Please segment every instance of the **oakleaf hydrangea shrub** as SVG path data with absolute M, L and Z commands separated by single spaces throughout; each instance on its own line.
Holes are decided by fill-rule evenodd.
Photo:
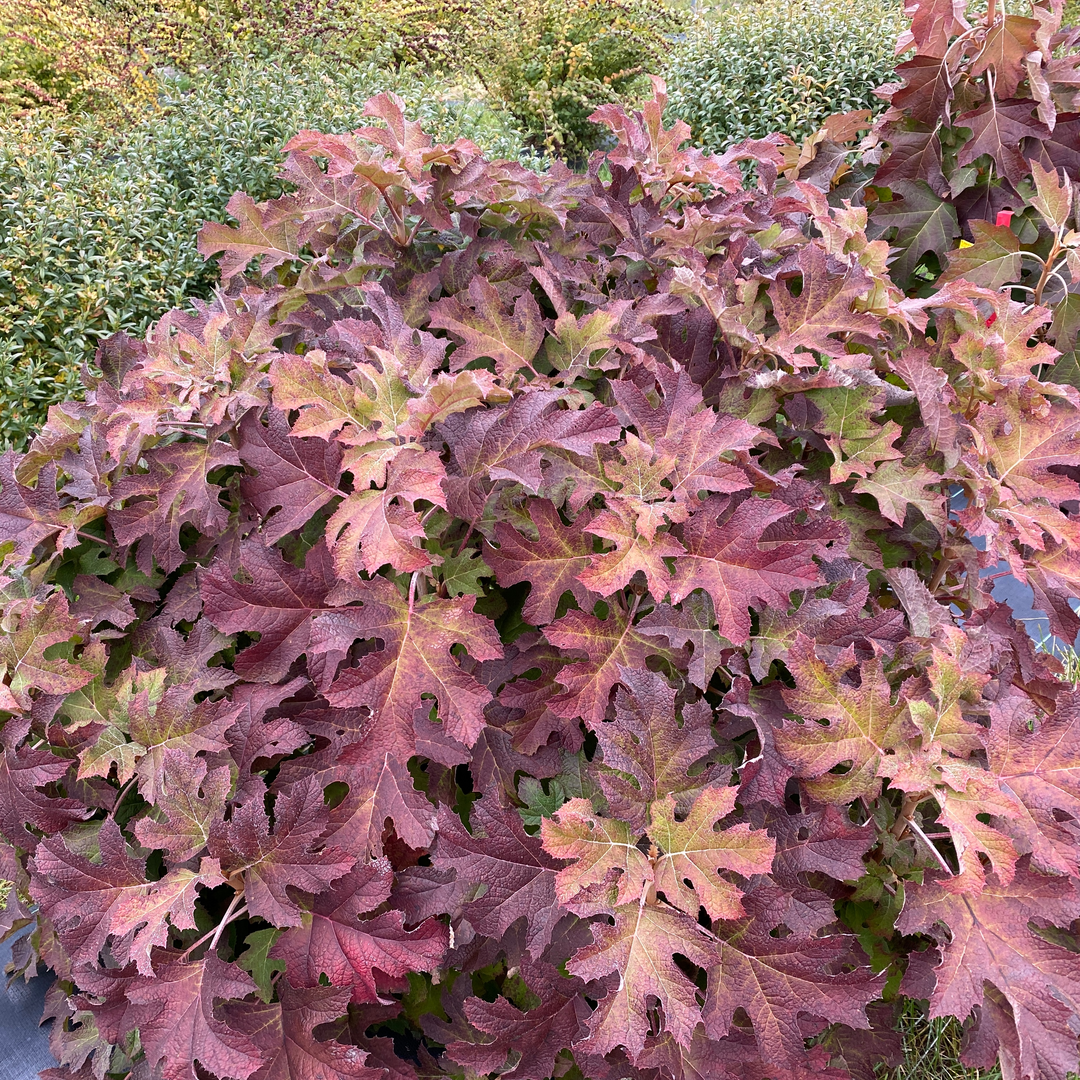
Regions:
M 84 375 L 87 400 L 57 406 L 27 454 L 0 457 L 3 557 L 0 710 L 0 875 L 13 881 L 3 916 L 19 972 L 48 964 L 55 1080 L 406 1078 L 870 1077 L 899 1050 L 893 1019 L 905 998 L 970 1022 L 964 1061 L 1014 1077 L 1062 1079 L 1078 1066 L 1080 697 L 992 594 L 984 571 L 1004 560 L 1045 597 L 1059 633 L 1075 624 L 1080 393 L 1056 378 L 1059 351 L 1043 339 L 1051 310 L 960 277 L 907 294 L 890 277 L 888 241 L 867 239 L 867 210 L 781 173 L 790 145 L 779 135 L 713 155 L 685 147 L 687 126 L 663 127 L 663 85 L 639 113 L 599 109 L 617 144 L 581 173 L 486 160 L 470 141 L 434 146 L 388 94 L 367 103 L 374 124 L 342 136 L 303 131 L 287 145 L 291 193 L 263 202 L 235 195 L 232 225 L 207 224 L 199 247 L 220 261 L 223 289 L 193 313 L 169 313 L 141 340 L 115 336 Z M 1070 180 L 1043 169 L 1037 204 L 1074 213 Z

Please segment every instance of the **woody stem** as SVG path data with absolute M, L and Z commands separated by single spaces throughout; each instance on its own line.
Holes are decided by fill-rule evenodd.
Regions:
M 928 587 L 929 592 L 933 595 L 939 587 L 951 564 L 952 560 L 944 555 L 944 552 L 940 561 L 936 567 Z
M 1035 304 L 1041 304 L 1043 292 L 1048 281 L 1054 270 L 1054 263 L 1062 249 L 1059 238 L 1055 236 L 1053 248 L 1044 263 L 1040 278 L 1034 290 L 1034 300 Z
M 892 827 L 891 832 L 896 839 L 901 839 L 912 822 L 912 818 L 918 805 L 926 795 L 926 791 L 914 794 L 905 794 L 903 801 L 900 814 Z

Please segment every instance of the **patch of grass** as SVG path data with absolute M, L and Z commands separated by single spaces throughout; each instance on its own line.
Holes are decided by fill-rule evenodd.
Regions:
M 927 1014 L 925 1003 L 909 999 L 905 1002 L 899 1023 L 904 1049 L 904 1063 L 898 1068 L 880 1071 L 882 1080 L 1001 1080 L 1000 1067 L 996 1065 L 990 1071 L 964 1067 L 960 1060 L 964 1037 L 963 1022 L 951 1017 L 930 1019 Z
M 1063 668 L 1060 678 L 1074 686 L 1080 683 L 1080 655 L 1073 646 L 1065 644 L 1059 638 L 1049 635 L 1036 643 L 1036 648 L 1054 657 L 1062 664 Z
M 1075 686 L 1080 680 L 1080 655 L 1073 646 L 1058 650 L 1056 654 L 1058 658 L 1062 663 L 1065 669 L 1061 677 Z

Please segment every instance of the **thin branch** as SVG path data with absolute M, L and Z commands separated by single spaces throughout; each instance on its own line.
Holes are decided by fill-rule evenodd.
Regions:
M 952 877 L 956 876 L 947 862 L 941 853 L 914 820 L 909 820 L 908 824 L 912 831 L 922 840 L 924 844 L 933 855 L 941 867 Z
M 208 952 L 213 952 L 226 926 L 235 919 L 246 913 L 247 909 L 243 902 L 243 892 L 237 892 L 234 897 L 222 921 L 218 926 L 208 948 Z

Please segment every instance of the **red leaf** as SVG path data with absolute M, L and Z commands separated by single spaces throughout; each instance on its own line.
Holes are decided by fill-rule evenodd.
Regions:
M 389 896 L 393 875 L 388 862 L 362 863 L 328 891 L 305 901 L 303 916 L 275 945 L 271 955 L 285 959 L 290 979 L 303 986 L 318 987 L 321 975 L 326 975 L 332 987 L 351 987 L 351 1000 L 356 1003 L 380 1001 L 375 970 L 397 978 L 411 971 L 436 971 L 448 946 L 448 928 L 431 918 L 410 932 L 404 929 L 402 911 L 388 911 L 363 919 L 359 917 L 378 908 Z
M 325 1080 L 329 1077 L 353 1080 L 383 1080 L 385 1073 L 381 1068 L 368 1063 L 369 1055 L 362 1049 L 331 1040 L 321 1041 L 314 1036 L 314 1029 L 335 1020 L 346 1012 L 349 1001 L 349 991 L 332 986 L 294 987 L 286 977 L 278 982 L 279 1001 L 271 1004 L 243 1002 L 226 1006 L 226 1016 L 231 1030 L 251 1037 L 267 1060 L 253 1080 Z
M 235 809 L 229 823 L 217 822 L 210 836 L 210 849 L 228 875 L 243 875 L 247 905 L 250 912 L 277 926 L 298 926 L 302 920 L 302 909 L 288 894 L 289 887 L 316 893 L 348 873 L 357 858 L 337 848 L 322 845 L 321 836 L 327 825 L 327 815 L 322 788 L 313 779 L 296 785 L 276 800 L 273 832 L 261 800 L 252 800 Z
M 56 488 L 57 474 L 55 463 L 47 464 L 39 474 L 35 488 L 24 487 L 15 480 L 16 459 L 12 450 L 0 454 L 0 543 L 14 545 L 3 557 L 2 566 L 21 565 L 28 561 L 37 545 L 55 533 L 75 529 L 71 511 L 61 512 Z M 74 535 L 66 535 L 60 547 L 72 546 L 78 541 Z
M 803 722 L 786 724 L 775 734 L 778 750 L 804 780 L 806 788 L 816 801 L 842 805 L 861 797 L 874 799 L 881 790 L 883 760 L 887 754 L 902 756 L 916 733 L 902 700 L 893 701 L 893 692 L 876 658 L 860 665 L 858 688 L 844 679 L 855 663 L 854 648 L 849 648 L 829 665 L 816 656 L 812 641 L 799 634 L 784 659 L 796 680 L 795 690 L 784 689 L 784 697 L 790 709 L 803 718 Z M 845 761 L 850 767 L 838 776 L 829 771 Z
M 385 731 L 383 747 L 405 761 L 415 752 L 414 716 L 422 707 L 421 694 L 432 694 L 447 734 L 465 746 L 473 745 L 484 723 L 482 709 L 491 699 L 491 694 L 459 665 L 449 650 L 456 644 L 464 645 L 475 660 L 499 659 L 503 652 L 491 622 L 473 612 L 470 597 L 448 600 L 431 599 L 411 604 L 391 583 L 376 577 L 365 589 L 365 606 L 324 613 L 314 621 L 314 652 L 345 651 L 357 640 L 377 638 L 385 643 L 385 649 L 365 655 L 355 667 L 347 668 L 327 691 L 327 699 L 336 707 L 368 706 Z
M 218 1001 L 243 997 L 255 990 L 254 981 L 234 964 L 226 964 L 212 952 L 202 960 L 191 962 L 176 960 L 158 969 L 155 979 L 138 979 L 126 991 L 132 1007 L 128 1014 L 128 1024 L 138 1028 L 150 1068 L 161 1067 L 161 1075 L 167 1080 L 197 1080 L 196 1061 L 215 1076 L 246 1080 L 265 1063 L 264 1053 L 253 1039 L 216 1018 L 215 1009 Z
M 585 410 L 559 409 L 560 393 L 530 389 L 516 396 L 509 405 L 454 415 L 439 427 L 451 448 L 452 463 L 444 483 L 449 511 L 474 525 L 483 517 L 491 483 L 500 480 L 517 481 L 535 495 L 544 482 L 542 463 L 545 456 L 559 454 L 582 455 L 592 454 L 596 445 L 617 440 L 623 430 L 611 410 L 595 402 Z
M 26 828 L 28 824 L 48 835 L 62 831 L 70 824 L 88 816 L 87 808 L 77 799 L 57 797 L 38 790 L 59 780 L 68 772 L 70 762 L 48 751 L 21 746 L 14 750 L 5 746 L 0 763 L 0 830 L 6 838 L 28 851 L 34 852 L 40 838 Z
M 251 581 L 236 581 L 228 563 L 219 560 L 200 573 L 200 588 L 206 616 L 222 632 L 254 631 L 261 635 L 259 642 L 238 653 L 235 666 L 238 674 L 252 681 L 276 682 L 286 675 L 292 662 L 310 648 L 312 617 L 326 607 L 326 597 L 336 582 L 325 545 L 319 543 L 308 552 L 304 571 L 286 562 L 279 552 L 253 537 L 244 542 L 240 551 L 240 566 Z
M 465 1001 L 465 1013 L 471 1023 L 491 1039 L 479 1044 L 457 1042 L 447 1046 L 447 1054 L 454 1060 L 478 1073 L 498 1072 L 508 1080 L 544 1080 L 552 1075 L 555 1059 L 561 1050 L 574 1044 L 583 1032 L 588 1011 L 581 992 L 585 985 L 581 979 L 563 977 L 554 965 L 547 963 L 527 962 L 522 965 L 522 977 L 531 992 L 540 999 L 539 1005 L 524 1012 L 503 997 L 491 1002 L 473 996 Z M 518 1058 L 516 1066 L 507 1073 L 499 1070 L 513 1052 Z
M 226 281 L 244 271 L 251 260 L 260 256 L 260 272 L 265 274 L 282 263 L 296 258 L 299 252 L 297 240 L 299 229 L 297 215 L 281 212 L 293 201 L 257 204 L 246 194 L 237 191 L 228 202 L 225 210 L 240 223 L 235 227 L 213 222 L 205 223 L 198 236 L 198 250 L 205 259 L 220 252 L 226 252 L 221 264 L 221 277 Z
M 506 386 L 522 370 L 532 371 L 532 363 L 544 338 L 544 330 L 539 306 L 529 292 L 522 293 L 516 300 L 512 314 L 504 314 L 502 301 L 494 287 L 483 276 L 474 276 L 469 283 L 467 304 L 456 296 L 445 297 L 432 307 L 430 325 L 437 328 L 449 329 L 463 340 L 452 356 L 452 367 L 458 372 L 479 357 L 489 357 L 495 361 L 497 373 Z
M 1026 56 L 1036 49 L 1036 36 L 1040 25 L 1038 20 L 1010 14 L 1006 14 L 990 28 L 970 68 L 970 75 L 977 76 L 992 68 L 994 72 L 994 94 L 998 99 L 1013 98 L 1020 83 L 1027 75 L 1024 61 Z
M 864 1006 L 880 995 L 885 975 L 874 976 L 866 966 L 836 973 L 841 962 L 853 960 L 852 939 L 836 934 L 822 938 L 796 934 L 773 936 L 770 932 L 783 924 L 785 894 L 765 883 L 745 896 L 749 918 L 717 927 L 721 939 L 715 963 L 709 968 L 709 988 L 704 1010 L 706 1035 L 718 1039 L 728 1034 L 736 1010 L 744 1008 L 752 1021 L 762 1059 L 782 1065 L 796 1064 L 803 1056 L 804 1035 L 796 1019 L 800 1011 L 861 1030 L 868 1027 Z
M 1030 851 L 1032 864 L 1046 873 L 1080 875 L 1074 820 L 1080 819 L 1080 760 L 1077 743 L 1080 733 L 1080 710 L 1076 695 L 1071 693 L 1052 716 L 1040 716 L 1026 695 L 1016 694 L 993 707 L 987 749 L 991 776 L 1016 805 L 1017 814 L 994 822 L 997 828 L 1012 836 L 1022 851 Z M 1056 810 L 1073 820 L 1060 821 Z
M 341 471 L 342 450 L 339 443 L 290 437 L 287 419 L 278 409 L 270 408 L 267 412 L 267 426 L 262 426 L 254 412 L 248 412 L 240 423 L 239 459 L 256 475 L 246 476 L 241 483 L 242 494 L 267 522 L 262 529 L 263 541 L 269 545 L 290 532 L 300 529 L 331 499 L 342 494 L 338 487 Z
M 840 536 L 838 531 L 794 524 L 792 508 L 773 500 L 751 498 L 736 502 L 713 496 L 681 529 L 679 534 L 688 553 L 676 559 L 671 598 L 676 604 L 699 587 L 710 595 L 719 622 L 719 634 L 738 646 L 749 638 L 751 625 L 749 608 L 760 605 L 787 608 L 792 590 L 810 587 L 820 581 L 820 571 L 813 556 L 825 557 L 827 542 Z
M 604 765 L 595 774 L 607 800 L 610 814 L 642 832 L 647 828 L 649 804 L 670 794 L 678 795 L 680 807 L 684 809 L 713 776 L 707 768 L 690 775 L 691 770 L 717 748 L 712 735 L 712 709 L 702 700 L 681 707 L 677 716 L 675 692 L 663 677 L 652 672 L 623 668 L 618 672 L 621 685 L 615 690 L 615 719 L 593 725 Z
M 186 559 L 180 543 L 180 528 L 189 522 L 201 533 L 215 535 L 224 532 L 228 522 L 227 512 L 218 499 L 221 489 L 207 481 L 207 474 L 222 466 L 239 464 L 238 453 L 225 443 L 215 442 L 177 442 L 148 452 L 149 468 L 147 472 L 129 474 L 118 481 L 112 493 L 117 504 L 124 502 L 123 508 L 109 510 L 108 518 L 119 542 L 125 546 L 145 537 L 150 542 L 140 546 L 140 568 L 150 570 L 150 553 L 165 572 L 176 570 Z
M 878 336 L 881 332 L 879 321 L 871 314 L 853 312 L 852 305 L 872 288 L 872 279 L 859 266 L 842 273 L 830 273 L 827 254 L 822 247 L 811 243 L 801 249 L 798 259 L 802 275 L 802 289 L 795 298 L 782 280 L 776 280 L 769 289 L 780 333 L 764 342 L 768 350 L 797 366 L 817 365 L 810 350 L 834 357 L 844 356 L 845 342 L 832 338 L 833 334 Z
M 573 650 L 585 656 L 581 661 L 573 660 L 558 671 L 557 680 L 567 691 L 548 702 L 548 707 L 557 715 L 569 718 L 580 716 L 591 726 L 596 726 L 605 716 L 611 691 L 620 678 L 620 668 L 633 670 L 643 668 L 646 656 L 662 651 L 652 638 L 645 637 L 617 606 L 605 621 L 579 611 L 571 611 L 546 629 L 545 636 L 550 643 L 560 649 Z
M 182 749 L 169 748 L 165 751 L 160 790 L 164 821 L 146 817 L 134 822 L 133 831 L 140 844 L 152 850 L 161 849 L 168 853 L 170 864 L 183 863 L 201 852 L 207 843 L 213 824 L 223 818 L 225 805 L 232 787 L 232 778 L 226 765 L 207 772 L 206 760 L 194 756 Z
M 305 679 L 297 678 L 286 684 L 274 686 L 247 684 L 236 686 L 231 695 L 233 706 L 239 710 L 235 723 L 225 733 L 230 755 L 237 768 L 236 797 L 243 802 L 250 796 L 261 797 L 264 790 L 262 778 L 254 775 L 256 763 L 263 762 L 267 768 L 280 758 L 293 752 L 309 741 L 308 733 L 297 723 L 282 715 L 268 719 L 266 715 L 307 684 Z
M 694 919 L 667 907 L 640 905 L 634 902 L 616 910 L 614 925 L 594 924 L 594 944 L 578 951 L 566 967 L 571 974 L 588 980 L 618 973 L 618 985 L 602 998 L 588 1021 L 590 1036 L 578 1045 L 587 1053 L 604 1054 L 618 1046 L 625 1046 L 632 1056 L 642 1052 L 649 1027 L 648 1008 L 651 997 L 657 998 L 663 1009 L 665 1026 L 680 1043 L 689 1044 L 702 1017 L 695 986 L 673 959 L 676 953 L 703 967 L 709 964 L 713 950 Z
M 1080 914 L 1080 902 L 1069 879 L 1034 874 L 1020 862 L 1013 882 L 1005 887 L 991 878 L 977 897 L 946 891 L 936 884 L 911 887 L 897 925 L 902 934 L 931 931 L 938 922 L 949 928 L 950 940 L 942 948 L 943 962 L 936 970 L 936 986 L 930 1001 L 930 1017 L 951 1015 L 964 1018 L 983 1001 L 984 980 L 998 990 L 1011 1006 L 1019 1047 L 1019 1075 L 1063 1075 L 1076 1069 L 1079 1055 L 1069 1021 L 1080 1009 L 1080 956 L 1031 931 L 1028 924 L 1034 919 L 1066 925 Z
M 554 504 L 544 499 L 532 499 L 528 505 L 528 516 L 538 533 L 537 541 L 524 540 L 518 531 L 504 522 L 495 523 L 494 538 L 498 544 L 497 549 L 485 541 L 484 558 L 494 571 L 499 585 L 503 587 L 526 581 L 531 585 L 524 607 L 524 616 L 534 625 L 543 625 L 552 622 L 561 596 L 569 590 L 581 608 L 589 610 L 597 597 L 580 581 L 579 574 L 587 568 L 593 555 L 593 546 L 584 533 L 592 515 L 583 510 L 569 527 L 563 523 Z
M 332 777 L 349 785 L 349 792 L 330 812 L 324 840 L 344 849 L 377 856 L 383 854 L 383 837 L 386 821 L 391 820 L 398 839 L 420 851 L 429 847 L 436 831 L 435 808 L 424 794 L 416 790 L 408 769 L 390 751 L 372 759 L 368 746 L 359 742 L 348 745 L 340 754 Z M 373 733 L 370 741 L 378 743 L 378 736 Z
M 672 648 L 692 645 L 692 653 L 688 673 L 693 684 L 703 690 L 707 688 L 717 668 L 721 665 L 727 646 L 716 631 L 716 621 L 711 598 L 706 592 L 695 590 L 676 607 L 666 604 L 660 605 L 638 623 L 638 631 L 645 635 L 665 638 Z
M 525 834 L 517 810 L 485 806 L 485 799 L 473 805 L 470 814 L 472 833 L 465 831 L 456 815 L 444 807 L 440 809 L 436 867 L 456 870 L 458 881 L 487 886 L 484 894 L 464 907 L 463 917 L 480 933 L 500 939 L 513 923 L 522 918 L 526 919 L 526 948 L 536 958 L 551 941 L 552 930 L 564 913 L 555 900 L 555 874 L 563 862 L 548 856 L 538 838 Z
M 1019 149 L 1024 138 L 1046 139 L 1050 133 L 1044 124 L 1033 117 L 1034 103 L 1028 99 L 1000 102 L 993 98 L 977 109 L 963 114 L 956 119 L 955 125 L 972 129 L 972 138 L 961 147 L 957 160 L 961 166 L 970 164 L 983 154 L 989 154 L 1000 172 L 1015 187 L 1030 173 L 1030 167 Z

